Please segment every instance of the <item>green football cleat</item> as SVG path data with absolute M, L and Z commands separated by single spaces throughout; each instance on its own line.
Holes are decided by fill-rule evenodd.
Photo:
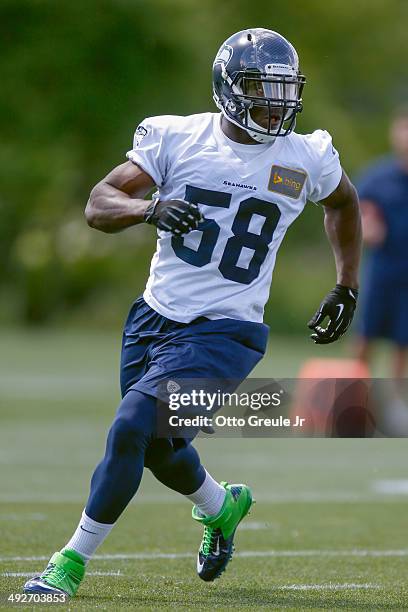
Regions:
M 236 529 L 241 521 L 248 513 L 253 502 L 251 491 L 248 486 L 241 484 L 228 485 L 225 481 L 220 484 L 226 489 L 226 495 L 223 506 L 218 514 L 214 516 L 204 516 L 195 505 L 192 512 L 192 518 L 204 524 L 204 532 L 197 559 L 197 572 L 200 578 L 205 581 L 212 581 L 220 576 L 225 569 L 233 554 L 233 541 Z
M 78 553 L 70 549 L 66 549 L 61 552 L 55 552 L 51 558 L 45 570 L 41 575 L 31 578 L 24 586 L 24 593 L 49 594 L 64 594 L 71 597 L 75 595 L 85 574 L 85 564 L 83 559 Z

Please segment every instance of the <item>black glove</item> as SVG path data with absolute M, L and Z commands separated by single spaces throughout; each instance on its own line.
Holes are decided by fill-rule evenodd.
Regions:
M 184 200 L 176 200 L 160 201 L 156 197 L 147 208 L 144 215 L 144 222 L 155 225 L 159 229 L 168 231 L 175 235 L 181 235 L 197 229 L 198 225 L 203 219 L 197 204 L 188 202 Z
M 337 340 L 346 332 L 352 321 L 356 305 L 358 294 L 358 290 L 347 287 L 337 284 L 335 288 L 326 296 L 320 305 L 319 309 L 314 316 L 308 323 L 308 327 L 316 332 L 309 337 L 317 344 L 326 344 L 331 343 Z M 326 316 L 330 319 L 329 323 L 326 328 L 319 327 Z

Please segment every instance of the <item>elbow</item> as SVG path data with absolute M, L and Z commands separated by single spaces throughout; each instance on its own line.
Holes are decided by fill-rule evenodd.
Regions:
M 89 227 L 94 227 L 94 215 L 90 205 L 89 204 L 89 200 L 88 202 L 85 209 L 84 214 L 86 221 Z
M 96 218 L 97 216 L 95 206 L 95 187 L 91 192 L 85 209 L 84 214 L 86 221 L 89 227 L 96 228 Z

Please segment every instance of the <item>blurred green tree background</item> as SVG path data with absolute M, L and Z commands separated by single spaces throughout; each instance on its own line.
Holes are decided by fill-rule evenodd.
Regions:
M 146 116 L 214 111 L 211 92 L 211 64 L 221 42 L 232 33 L 246 27 L 264 27 L 279 31 L 296 45 L 308 81 L 304 93 L 304 111 L 298 123 L 298 131 L 305 133 L 321 127 L 330 131 L 341 154 L 343 165 L 352 176 L 375 156 L 388 150 L 387 129 L 391 108 L 407 99 L 408 3 L 404 0 L 329 0 L 293 0 L 289 3 L 200 0 L 1 0 L 0 5 L 0 113 L 1 135 L 0 160 L 0 324 L 119 325 L 132 301 L 143 290 L 155 241 L 153 228 L 141 226 L 116 235 L 105 235 L 87 227 L 82 213 L 93 184 L 124 159 L 136 126 Z M 266 321 L 276 333 L 304 332 L 306 321 L 335 279 L 333 259 L 324 234 L 322 208 L 310 205 L 289 231 L 279 254 Z

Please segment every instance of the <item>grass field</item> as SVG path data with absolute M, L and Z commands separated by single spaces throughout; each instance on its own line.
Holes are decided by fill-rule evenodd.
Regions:
M 204 463 L 216 478 L 251 484 L 258 503 L 237 533 L 235 556 L 227 572 L 215 584 L 204 584 L 195 576 L 195 556 L 202 532 L 190 518 L 190 504 L 145 475 L 140 492 L 89 566 L 88 576 L 69 608 L 74 610 L 101 609 L 286 609 L 408 610 L 408 563 L 407 516 L 408 487 L 406 441 L 397 439 L 351 440 L 299 439 L 202 439 L 197 442 Z M 20 592 L 26 577 L 43 568 L 52 553 L 63 546 L 75 528 L 87 496 L 89 478 L 102 453 L 107 429 L 118 401 L 117 367 L 120 338 L 116 335 L 84 334 L 75 331 L 38 333 L 2 332 L 0 355 L 0 592 L 3 604 L 10 593 Z M 302 360 L 313 354 L 313 346 L 303 341 L 271 339 L 269 355 L 254 373 L 258 376 L 294 376 Z M 336 354 L 340 349 L 330 347 L 326 354 Z

